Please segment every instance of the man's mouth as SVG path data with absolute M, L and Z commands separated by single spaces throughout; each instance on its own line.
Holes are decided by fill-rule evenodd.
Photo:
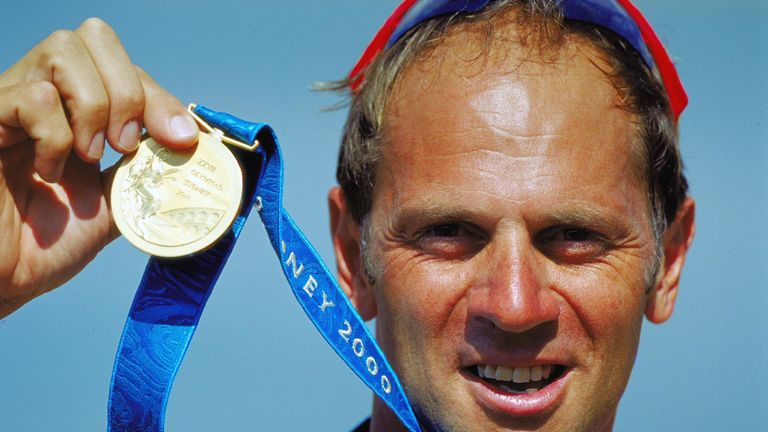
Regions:
M 555 381 L 563 375 L 566 370 L 565 366 L 552 364 L 515 367 L 509 367 L 503 366 L 478 364 L 478 365 L 468 368 L 469 372 L 477 376 L 486 383 L 504 392 L 512 394 L 533 394 Z

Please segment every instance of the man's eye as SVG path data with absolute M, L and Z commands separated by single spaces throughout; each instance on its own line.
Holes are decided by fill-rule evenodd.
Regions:
M 539 247 L 546 255 L 557 261 L 573 263 L 577 263 L 593 259 L 604 253 L 607 248 L 607 243 L 604 237 L 590 230 L 573 227 L 559 227 L 547 231 L 539 237 Z
M 567 228 L 562 231 L 563 240 L 577 242 L 582 242 L 590 240 L 591 233 L 588 231 L 579 229 L 571 228 Z
M 431 234 L 440 237 L 457 237 L 460 233 L 460 227 L 456 224 L 441 224 L 431 228 Z
M 416 243 L 421 250 L 428 254 L 445 259 L 458 259 L 472 255 L 479 251 L 484 243 L 483 236 L 478 230 L 460 223 L 440 223 L 424 229 L 417 236 Z

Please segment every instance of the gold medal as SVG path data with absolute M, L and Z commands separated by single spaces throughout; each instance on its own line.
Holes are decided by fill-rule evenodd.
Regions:
M 146 253 L 161 257 L 181 257 L 204 250 L 216 242 L 230 227 L 240 209 L 243 188 L 242 171 L 235 157 L 219 138 L 201 131 L 197 146 L 183 150 L 171 150 L 161 145 L 151 138 L 142 141 L 137 151 L 121 160 L 115 174 L 111 190 L 111 203 L 113 216 L 119 230 L 129 242 Z

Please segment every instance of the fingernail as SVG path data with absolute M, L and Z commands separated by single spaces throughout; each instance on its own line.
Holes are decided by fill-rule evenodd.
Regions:
M 90 158 L 95 159 L 100 159 L 103 154 L 105 135 L 104 131 L 99 131 L 94 135 L 90 144 L 87 153 Z
M 124 125 L 119 138 L 119 147 L 128 152 L 131 152 L 137 149 L 139 144 L 139 134 L 140 134 L 138 121 L 134 120 L 130 120 Z
M 188 138 L 195 137 L 199 134 L 199 130 L 196 124 L 192 119 L 185 115 L 176 115 L 171 119 L 169 124 L 171 133 L 178 138 Z

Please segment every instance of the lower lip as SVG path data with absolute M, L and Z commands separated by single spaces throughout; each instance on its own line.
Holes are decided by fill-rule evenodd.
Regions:
M 478 377 L 466 372 L 462 372 L 470 382 L 470 390 L 478 404 L 491 411 L 501 413 L 508 416 L 526 417 L 541 415 L 553 411 L 562 401 L 565 391 L 566 381 L 570 371 L 566 371 L 561 377 L 542 389 L 532 394 L 513 394 L 507 393 L 487 383 Z

